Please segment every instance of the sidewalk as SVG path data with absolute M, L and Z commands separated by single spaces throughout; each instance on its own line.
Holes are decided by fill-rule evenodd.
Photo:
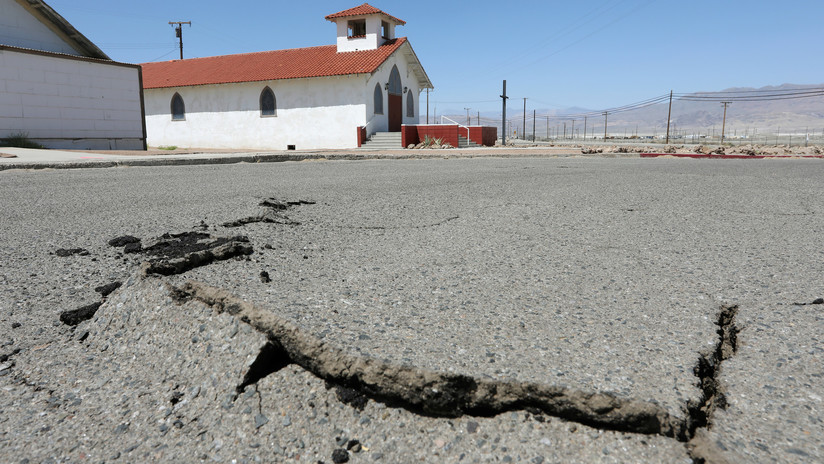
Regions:
M 86 151 L 10 148 L 0 146 L 0 165 L 0 171 L 11 169 L 59 169 L 139 166 L 156 166 L 253 163 L 316 160 L 407 159 L 465 157 L 500 157 L 504 156 L 533 157 L 583 156 L 579 149 L 568 147 L 541 147 L 524 148 L 514 147 L 430 150 L 372 150 L 360 149 L 277 151 L 249 151 L 194 149 L 188 150 L 180 149 L 172 151 L 153 149 L 146 151 Z

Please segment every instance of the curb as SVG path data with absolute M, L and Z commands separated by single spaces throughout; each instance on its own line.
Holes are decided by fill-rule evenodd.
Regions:
M 795 159 L 799 158 L 808 159 L 820 159 L 824 158 L 824 155 L 736 155 L 700 154 L 666 153 L 641 153 L 640 158 L 672 157 L 698 159 L 759 159 Z
M 27 161 L 0 163 L 0 171 L 11 170 L 72 169 L 95 168 L 165 166 L 220 165 L 247 163 L 270 163 L 294 161 L 324 160 L 335 161 L 437 159 L 460 158 L 552 158 L 581 156 L 583 155 L 565 154 L 518 152 L 485 153 L 450 151 L 442 151 L 430 153 L 413 151 L 406 153 L 358 153 L 348 152 L 326 153 L 275 154 L 257 153 L 247 155 L 206 157 L 202 158 L 166 158 L 159 155 L 155 158 L 104 160 L 70 161 L 45 162 Z M 636 158 L 638 154 L 617 154 L 603 153 L 591 157 L 606 158 Z

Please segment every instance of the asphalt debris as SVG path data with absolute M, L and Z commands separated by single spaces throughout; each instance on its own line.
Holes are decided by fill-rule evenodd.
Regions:
M 90 255 L 90 253 L 87 249 L 83 248 L 72 248 L 68 249 L 60 248 L 53 253 L 59 257 L 67 257 L 75 255 L 86 256 Z
M 348 451 L 341 448 L 339 448 L 334 450 L 331 457 L 333 462 L 337 464 L 341 464 L 349 462 L 350 458 Z
M 335 388 L 335 393 L 338 400 L 345 404 L 347 404 L 356 409 L 362 412 L 368 401 L 368 397 L 361 392 L 353 388 L 337 385 Z
M 246 236 L 224 237 L 213 237 L 208 234 L 200 232 L 187 232 L 179 234 L 165 234 L 154 244 L 143 249 L 141 252 L 155 257 L 142 265 L 144 275 L 162 275 L 166 276 L 180 274 L 195 268 L 211 264 L 212 262 L 251 255 L 254 251 Z
M 275 198 L 265 198 L 258 205 L 264 208 L 257 216 L 251 216 L 223 223 L 223 227 L 232 228 L 239 227 L 247 224 L 258 223 L 268 223 L 295 226 L 300 225 L 300 223 L 289 218 L 285 213 L 289 209 L 296 206 L 307 205 L 312 205 L 316 202 L 307 200 L 289 201 L 282 201 Z
M 95 287 L 95 292 L 99 293 L 104 298 L 109 295 L 122 285 L 122 282 L 116 281 L 111 283 Z
M 63 311 L 59 317 L 61 322 L 67 325 L 75 326 L 84 321 L 91 319 L 103 303 L 103 300 L 85 305 L 73 310 Z

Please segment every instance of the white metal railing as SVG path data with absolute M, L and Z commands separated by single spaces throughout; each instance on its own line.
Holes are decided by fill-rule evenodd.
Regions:
M 464 125 L 447 117 L 442 115 L 440 124 L 444 124 L 444 122 L 442 121 L 446 120 L 461 127 L 463 127 L 467 129 L 468 131 L 468 126 L 466 125 Z
M 441 124 L 444 124 L 443 120 L 447 120 L 450 122 L 466 129 L 466 134 L 467 134 L 466 138 L 467 142 L 470 140 L 469 135 L 470 137 L 470 133 L 469 126 L 465 125 L 462 124 L 447 117 L 442 115 L 441 118 Z M 460 142 L 460 137 L 462 137 L 459 132 L 459 140 Z

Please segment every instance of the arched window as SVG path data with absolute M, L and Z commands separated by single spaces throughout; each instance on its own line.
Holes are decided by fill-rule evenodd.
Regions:
M 171 108 L 172 120 L 185 120 L 185 105 L 183 100 L 179 93 L 175 93 L 172 98 L 171 103 Z
M 276 116 L 276 100 L 274 92 L 267 86 L 262 90 L 260 97 L 260 112 L 262 117 L 269 116 Z
M 389 82 L 389 87 L 388 91 L 393 94 L 400 95 L 402 94 L 402 84 L 400 74 L 397 68 L 398 67 L 394 65 L 390 73 Z
M 380 84 L 377 84 L 374 91 L 374 114 L 383 114 L 383 94 L 381 89 Z
M 414 100 L 412 90 L 410 89 L 407 93 L 407 107 L 406 116 L 411 118 L 415 116 L 414 107 Z

